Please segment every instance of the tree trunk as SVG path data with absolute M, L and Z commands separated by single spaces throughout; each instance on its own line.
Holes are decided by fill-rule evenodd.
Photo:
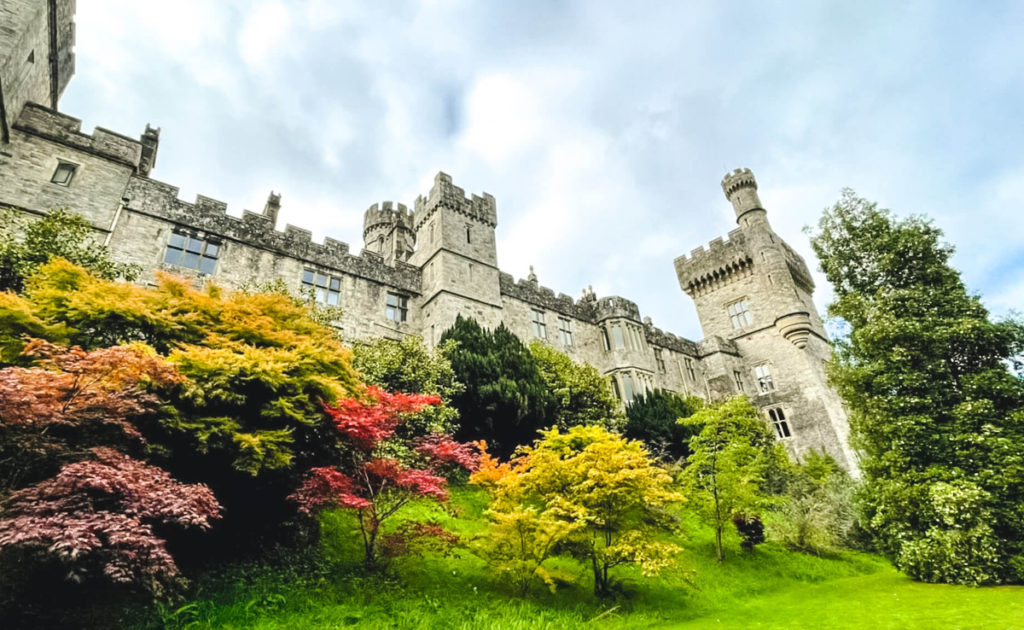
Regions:
M 717 562 L 722 563 L 724 559 L 722 543 L 722 527 L 719 523 L 716 527 L 716 544 Z

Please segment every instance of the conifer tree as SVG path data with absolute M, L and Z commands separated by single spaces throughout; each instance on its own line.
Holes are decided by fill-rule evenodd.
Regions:
M 844 322 L 848 333 L 837 342 L 830 377 L 849 407 L 852 438 L 861 455 L 865 481 L 860 504 L 882 549 L 903 571 L 923 581 L 978 584 L 1024 580 L 1024 386 L 1017 357 L 1024 346 L 1024 326 L 1015 321 L 993 322 L 977 296 L 968 293 L 958 273 L 949 263 L 953 248 L 941 241 L 942 232 L 923 217 L 898 218 L 846 189 L 840 201 L 825 212 L 811 241 L 836 295 L 828 314 Z
M 530 350 L 510 331 L 502 325 L 492 331 L 482 328 L 475 320 L 458 316 L 452 328 L 445 331 L 441 338 L 442 343 L 452 339 L 458 344 L 447 352 L 457 379 L 465 385 L 465 391 L 452 397 L 452 405 L 460 412 L 461 422 L 455 435 L 458 440 L 486 440 L 495 453 L 508 458 L 518 445 L 528 444 L 536 438 L 537 431 L 548 425 L 552 398 Z

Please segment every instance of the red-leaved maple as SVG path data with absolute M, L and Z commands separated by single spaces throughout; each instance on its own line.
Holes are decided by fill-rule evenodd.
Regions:
M 442 404 L 439 397 L 430 395 L 390 393 L 371 385 L 360 398 L 343 399 L 325 408 L 339 432 L 351 442 L 354 454 L 353 464 L 344 472 L 334 467 L 321 467 L 310 470 L 303 484 L 292 496 L 302 512 L 309 514 L 326 507 L 338 507 L 355 511 L 364 543 L 364 564 L 371 571 L 377 566 L 378 540 L 381 524 L 415 497 L 428 497 L 442 502 L 448 498 L 446 479 L 437 473 L 440 466 L 455 464 L 473 470 L 480 459 L 473 446 L 455 442 L 448 436 L 434 435 L 419 439 L 409 445 L 424 459 L 424 468 L 413 468 L 394 458 L 374 456 L 374 450 L 382 441 L 392 438 L 406 415 L 416 413 L 428 406 Z
M 153 526 L 208 529 L 221 509 L 210 489 L 204 485 L 178 483 L 164 470 L 141 462 L 109 448 L 92 449 L 93 459 L 65 465 L 55 477 L 12 493 L 0 504 L 0 557 L 21 552 L 41 562 L 58 562 L 65 568 L 69 579 L 76 581 L 103 576 L 112 582 L 137 586 L 156 596 L 166 595 L 180 584 L 179 572 L 162 539 L 154 533 Z
M 77 347 L 67 349 L 39 340 L 32 340 L 22 353 L 36 360 L 37 368 L 10 367 L 0 370 L 0 493 L 54 474 L 61 463 L 81 458 L 93 447 L 141 442 L 141 437 L 132 420 L 152 410 L 159 401 L 149 387 L 171 385 L 183 381 L 176 369 L 144 345 L 130 345 L 99 349 L 87 352 Z

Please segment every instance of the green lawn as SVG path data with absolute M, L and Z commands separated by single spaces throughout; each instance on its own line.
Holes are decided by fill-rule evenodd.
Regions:
M 734 539 L 725 564 L 715 563 L 710 531 L 693 521 L 684 522 L 678 566 L 657 578 L 645 579 L 627 568 L 622 571 L 624 594 L 612 602 L 594 599 L 587 570 L 568 560 L 552 563 L 565 583 L 553 594 L 539 588 L 525 600 L 510 596 L 503 584 L 494 583 L 484 562 L 465 552 L 453 557 L 408 558 L 396 563 L 389 578 L 361 577 L 354 568 L 358 550 L 345 514 L 325 517 L 322 551 L 327 569 L 315 574 L 286 568 L 239 567 L 220 575 L 198 579 L 190 602 L 124 625 L 137 627 L 202 628 L 359 628 L 530 629 L 588 627 L 618 629 L 633 628 L 773 628 L 826 630 L 851 628 L 998 629 L 1024 628 L 1024 587 L 973 588 L 919 584 L 906 579 L 874 555 L 849 552 L 829 559 L 794 553 L 772 544 L 761 545 L 753 554 L 741 554 Z M 478 492 L 460 490 L 453 494 L 454 516 L 427 504 L 415 507 L 416 517 L 434 516 L 465 538 L 481 532 L 484 497 Z

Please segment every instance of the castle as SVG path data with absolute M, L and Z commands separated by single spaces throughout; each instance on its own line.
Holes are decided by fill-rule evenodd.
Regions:
M 178 199 L 178 188 L 149 177 L 158 155 L 160 130 L 148 126 L 137 139 L 100 128 L 83 134 L 79 120 L 57 111 L 59 97 L 74 72 L 74 0 L 0 0 L 0 204 L 40 217 L 52 208 L 67 208 L 87 218 L 116 261 L 139 264 L 145 271 L 141 282 L 153 282 L 153 271 L 163 270 L 230 287 L 282 279 L 292 291 L 309 291 L 318 302 L 342 307 L 336 326 L 347 340 L 417 334 L 433 345 L 459 314 L 472 317 L 488 328 L 502 323 L 524 340 L 540 339 L 607 374 L 618 398 L 625 402 L 656 387 L 715 400 L 745 392 L 794 456 L 821 449 L 855 472 L 856 460 L 849 446 L 846 415 L 838 395 L 828 386 L 823 365 L 831 355 L 823 325 L 812 304 L 813 281 L 804 260 L 772 230 L 749 169 L 726 174 L 721 186 L 735 213 L 738 229 L 674 260 L 680 286 L 695 302 L 705 338 L 695 342 L 657 329 L 629 299 L 586 292 L 577 301 L 538 284 L 534 275 L 519 281 L 499 269 L 495 241 L 497 215 L 495 199 L 487 194 L 467 196 L 445 173 L 438 173 L 428 194 L 416 199 L 412 210 L 400 203 L 375 204 L 365 211 L 362 251 L 355 255 L 347 244 L 328 238 L 316 244 L 307 230 L 289 225 L 276 231 L 282 197 L 271 192 L 262 212 L 245 211 L 241 219 L 227 215 L 225 203 L 200 195 L 191 203 Z

